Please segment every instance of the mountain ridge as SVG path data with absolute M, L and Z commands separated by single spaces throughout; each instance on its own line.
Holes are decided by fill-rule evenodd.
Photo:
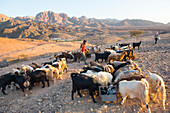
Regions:
M 72 16 L 74 17 L 70 17 L 65 13 L 56 13 L 52 11 L 45 11 L 43 12 L 37 13 L 35 17 L 31 16 L 27 16 L 23 17 L 18 16 L 12 19 L 14 19 L 22 21 L 28 21 L 39 22 L 43 22 L 55 25 L 61 25 L 67 27 L 78 27 L 82 28 L 91 27 L 106 27 L 111 26 L 109 27 L 116 26 L 165 26 L 170 25 L 170 23 L 166 24 L 158 22 L 148 21 L 150 20 L 136 19 L 127 19 L 121 20 L 108 18 L 104 19 L 88 18 L 86 16 L 82 16 L 78 18 L 79 17 Z M 0 16 L 0 20 L 2 20 L 1 18 Z

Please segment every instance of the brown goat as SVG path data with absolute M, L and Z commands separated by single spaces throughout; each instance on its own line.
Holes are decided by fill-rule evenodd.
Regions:
M 140 76 L 135 76 L 133 75 L 129 77 L 124 77 L 115 82 L 113 82 L 113 86 L 114 85 L 118 83 L 123 80 L 131 81 L 132 80 L 140 80 L 144 78 L 147 78 L 141 74 Z
M 90 66 L 96 66 L 101 68 L 104 69 L 104 66 L 96 62 L 90 61 Z
M 108 60 L 110 64 L 112 62 L 115 61 L 122 61 L 127 54 L 127 52 L 125 51 L 121 53 L 113 53 L 108 56 Z

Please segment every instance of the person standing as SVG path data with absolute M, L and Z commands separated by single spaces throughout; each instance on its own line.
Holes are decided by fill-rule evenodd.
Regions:
M 85 46 L 87 42 L 86 40 L 83 40 L 83 42 L 80 47 L 81 49 L 81 56 L 83 56 L 79 59 L 78 63 L 79 61 L 79 64 L 82 59 L 87 66 L 86 59 L 85 50 Z
M 159 38 L 158 35 L 159 35 L 157 31 L 155 34 L 155 43 L 156 45 Z

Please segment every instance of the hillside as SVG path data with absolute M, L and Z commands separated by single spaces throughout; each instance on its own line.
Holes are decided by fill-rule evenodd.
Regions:
M 156 22 L 149 21 L 145 20 L 137 19 L 133 19 L 131 20 L 127 19 L 122 21 L 121 22 L 116 24 L 116 26 L 149 26 L 147 27 L 152 26 L 164 26 L 164 24 Z
M 58 26 L 52 25 L 46 23 L 38 22 L 26 21 L 28 22 L 22 21 L 11 19 L 10 20 L 3 22 L 0 23 L 0 35 L 1 37 L 18 38 L 26 38 L 39 39 L 43 39 L 48 40 L 50 38 L 54 38 L 54 36 L 56 35 L 54 34 L 61 33 L 68 34 L 67 37 L 70 37 L 75 34 L 69 34 L 77 31 L 75 29 Z M 57 37 L 55 37 L 55 38 L 59 38 Z

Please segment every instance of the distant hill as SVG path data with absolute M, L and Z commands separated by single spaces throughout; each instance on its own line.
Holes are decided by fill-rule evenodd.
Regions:
M 75 29 L 68 28 L 59 26 L 50 25 L 45 23 L 39 22 L 34 22 L 30 21 L 24 22 L 26 21 L 21 21 L 13 19 L 10 19 L 10 20 L 3 22 L 0 23 L 0 35 L 1 37 L 18 38 L 24 38 L 41 39 L 46 39 L 48 40 L 50 38 L 59 38 L 57 37 L 53 37 L 58 33 L 59 33 L 67 34 L 68 38 L 69 36 L 71 37 L 70 33 L 72 32 L 76 32 Z
M 14 18 L 15 20 L 26 21 L 33 21 L 35 17 L 33 16 L 28 16 L 22 17 L 18 16 Z
M 137 19 L 133 19 L 131 20 L 127 19 L 122 21 L 121 22 L 116 24 L 116 26 L 163 26 L 166 24 L 155 22 L 145 20 Z
M 170 26 L 170 22 L 166 24 L 168 25 L 169 26 Z

